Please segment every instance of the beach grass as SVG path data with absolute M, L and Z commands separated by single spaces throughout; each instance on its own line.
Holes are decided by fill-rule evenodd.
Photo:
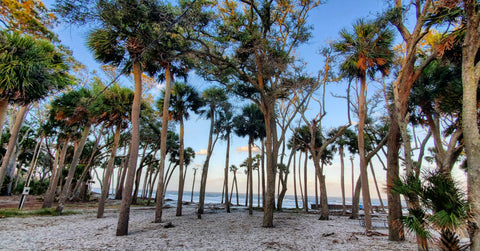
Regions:
M 54 208 L 49 208 L 47 209 L 29 210 L 27 211 L 15 209 L 1 209 L 0 212 L 0 218 L 13 217 L 22 217 L 43 216 L 59 216 L 59 215 Z M 67 211 L 63 211 L 61 215 L 69 215 L 78 214 L 78 212 L 71 210 L 65 210 Z

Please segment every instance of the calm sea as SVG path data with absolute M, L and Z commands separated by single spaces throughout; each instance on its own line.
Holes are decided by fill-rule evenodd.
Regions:
M 205 195 L 205 203 L 222 203 L 222 193 L 212 192 L 207 192 Z M 283 201 L 283 208 L 295 208 L 295 197 L 292 195 L 286 195 Z M 193 197 L 193 202 L 198 202 L 199 198 L 199 192 L 194 192 L 192 197 L 190 191 L 185 191 L 183 197 L 183 201 L 188 201 L 189 203 Z M 177 191 L 167 191 L 165 195 L 165 199 L 169 199 L 175 201 L 177 200 L 178 195 Z M 328 204 L 335 204 L 342 205 L 342 197 L 328 197 Z M 238 193 L 239 205 L 245 205 L 245 194 Z M 372 199 L 372 205 L 377 206 L 381 205 L 379 199 Z M 231 198 L 231 203 L 235 206 L 237 202 L 235 192 Z M 258 202 L 258 198 L 255 193 L 253 196 L 253 205 L 257 206 Z M 315 196 L 309 196 L 309 204 L 315 204 Z M 303 207 L 301 196 L 297 196 L 298 200 L 298 204 L 300 208 Z M 101 193 L 100 189 L 94 188 L 93 187 L 92 191 L 97 193 Z M 346 204 L 351 204 L 351 198 L 346 198 Z M 383 202 L 385 206 L 387 206 L 387 202 L 384 198 Z M 260 197 L 260 205 L 263 203 Z M 360 205 L 362 205 L 362 200 L 360 200 Z M 139 192 L 139 196 L 142 194 Z

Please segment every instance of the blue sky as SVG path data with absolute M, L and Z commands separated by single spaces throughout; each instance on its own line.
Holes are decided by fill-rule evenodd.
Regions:
M 308 22 L 313 28 L 312 37 L 307 43 L 297 50 L 296 54 L 308 64 L 306 70 L 314 76 L 323 67 L 323 60 L 318 51 L 332 41 L 338 39 L 339 31 L 344 28 L 349 29 L 356 20 L 360 18 L 372 19 L 387 6 L 387 0 L 331 0 L 311 11 Z M 63 44 L 71 49 L 75 58 L 91 70 L 98 69 L 99 65 L 93 58 L 93 54 L 86 48 L 86 40 L 89 30 L 86 26 L 80 27 L 66 26 L 62 25 L 55 29 Z M 331 97 L 330 93 L 341 95 L 345 95 L 346 83 L 330 84 L 327 89 L 327 115 L 323 123 L 325 129 L 341 126 L 347 122 L 346 112 L 347 106 L 345 100 Z M 185 146 L 189 146 L 198 152 L 206 148 L 208 137 L 208 130 L 209 122 L 205 119 L 193 117 L 185 123 Z M 221 192 L 223 179 L 223 170 L 225 163 L 225 142 L 219 141 L 214 151 L 210 165 L 207 191 Z M 339 184 L 340 172 L 338 156 L 335 157 L 334 165 L 325 167 L 325 172 L 327 179 L 327 189 L 330 196 L 340 196 Z M 232 140 L 230 164 L 239 165 L 247 157 L 247 153 L 235 150 L 246 145 L 248 139 L 235 137 Z M 205 158 L 201 155 L 197 155 L 194 162 L 189 168 L 186 181 L 186 190 L 190 190 L 192 178 L 191 168 L 196 167 L 201 168 Z M 200 91 L 212 85 L 208 83 L 197 76 L 191 76 L 189 82 Z M 350 195 L 350 162 L 347 155 L 346 162 L 347 197 Z M 377 181 L 385 183 L 385 174 L 380 166 L 376 166 Z M 240 191 L 244 192 L 245 176 L 240 172 L 239 181 Z M 310 162 L 309 185 L 313 190 L 313 164 Z M 177 190 L 176 177 L 173 176 L 169 190 Z M 121 81 L 124 86 L 133 87 L 133 82 L 126 78 Z M 291 175 L 288 182 L 290 186 L 288 194 L 293 194 Z M 355 172 L 358 176 L 358 160 L 355 160 Z M 371 84 L 372 89 L 379 88 L 378 84 Z M 46 4 L 51 6 L 52 0 L 47 0 Z

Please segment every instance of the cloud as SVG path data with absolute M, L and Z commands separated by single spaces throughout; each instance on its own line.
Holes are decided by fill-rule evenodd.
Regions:
M 248 146 L 240 146 L 242 147 L 238 147 L 237 146 L 236 151 L 240 153 L 243 152 L 248 152 Z M 261 149 L 256 146 L 253 146 L 252 149 L 252 153 L 261 153 Z
M 198 152 L 195 152 L 196 155 L 207 155 L 207 149 L 202 149 Z

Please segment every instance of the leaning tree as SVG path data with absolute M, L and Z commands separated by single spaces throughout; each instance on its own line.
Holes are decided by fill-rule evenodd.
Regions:
M 3 104 L 0 109 L 0 127 L 5 117 L 8 103 L 16 103 L 21 106 L 19 111 L 16 116 L 16 120 L 14 126 L 11 130 L 11 136 L 8 144 L 7 151 L 3 158 L 0 168 L 0 187 L 2 187 L 6 168 L 13 153 L 19 132 L 28 109 L 30 103 L 40 100 L 56 91 L 64 88 L 73 83 L 73 79 L 68 73 L 69 67 L 66 62 L 64 54 L 58 51 L 53 44 L 45 40 L 37 40 L 32 37 L 20 35 L 19 33 L 13 32 L 0 31 L 0 75 L 3 76 L 0 80 L 0 103 Z

